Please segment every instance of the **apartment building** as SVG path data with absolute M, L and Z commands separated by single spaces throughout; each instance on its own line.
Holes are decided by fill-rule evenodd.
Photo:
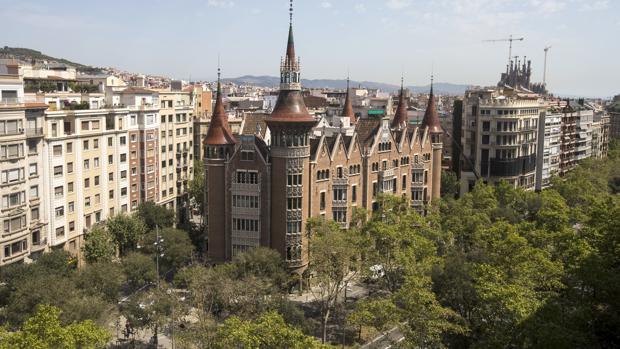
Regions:
M 527 189 L 534 189 L 535 182 L 536 159 L 538 143 L 538 130 L 539 120 L 545 108 L 539 96 L 526 90 L 522 90 L 505 87 L 486 89 L 476 89 L 466 91 L 463 104 L 462 135 L 463 155 L 467 160 L 462 162 L 461 183 L 461 194 L 472 189 L 477 179 L 482 178 L 485 182 L 493 184 L 503 180 L 516 187 Z
M 158 203 L 175 210 L 180 221 L 188 217 L 188 183 L 193 175 L 194 145 L 194 107 L 191 103 L 191 92 L 173 91 L 158 91 L 160 107 L 159 111 L 160 119 L 160 160 L 159 164 L 160 180 L 160 194 Z
M 63 248 L 76 256 L 80 255 L 84 235 L 94 225 L 101 222 L 119 212 L 128 212 L 129 192 L 129 176 L 128 109 L 65 110 L 48 111 L 45 116 L 45 135 L 46 155 L 42 163 L 45 171 L 48 205 L 49 209 L 48 218 L 50 235 L 49 246 L 55 248 Z
M 45 169 L 41 165 L 43 161 L 43 111 L 48 107 L 42 104 L 24 103 L 23 79 L 16 61 L 4 60 L 0 64 L 0 185 L 2 202 L 0 209 L 0 219 L 2 223 L 2 232 L 0 236 L 0 266 L 25 260 L 26 258 L 33 257 L 47 249 L 47 225 L 46 186 L 44 180 Z
M 538 154 L 536 167 L 536 190 L 540 190 L 547 187 L 551 184 L 551 177 L 559 175 L 560 171 L 561 135 L 562 115 L 548 111 L 543 114 L 544 126 L 542 120 L 538 136 Z

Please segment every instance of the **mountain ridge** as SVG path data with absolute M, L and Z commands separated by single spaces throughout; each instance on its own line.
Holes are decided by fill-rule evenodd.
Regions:
M 281 81 L 278 77 L 266 75 L 244 75 L 239 77 L 221 79 L 225 82 L 231 82 L 238 85 L 247 84 L 263 87 L 277 87 Z M 301 82 L 304 87 L 309 88 L 321 88 L 346 89 L 347 79 L 302 79 Z M 433 83 L 435 93 L 441 94 L 463 94 L 470 85 L 461 84 L 445 83 Z M 369 88 L 376 88 L 388 92 L 393 92 L 398 90 L 401 86 L 392 84 L 370 81 L 360 81 L 350 80 L 350 86 L 355 87 L 359 86 Z M 430 89 L 430 84 L 421 86 L 415 85 L 404 86 L 415 93 L 427 93 Z

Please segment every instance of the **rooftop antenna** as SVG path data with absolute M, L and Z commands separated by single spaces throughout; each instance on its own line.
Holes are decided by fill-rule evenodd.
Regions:
M 549 49 L 553 46 L 546 46 L 544 49 L 544 61 L 543 80 L 543 87 L 546 88 L 546 81 L 547 63 L 547 56 Z

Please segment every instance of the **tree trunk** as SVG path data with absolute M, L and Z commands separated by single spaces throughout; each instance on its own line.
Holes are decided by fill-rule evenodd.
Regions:
M 331 310 L 327 309 L 322 319 L 322 342 L 323 344 L 326 342 L 327 336 L 327 323 L 329 318 L 330 312 L 330 311 Z

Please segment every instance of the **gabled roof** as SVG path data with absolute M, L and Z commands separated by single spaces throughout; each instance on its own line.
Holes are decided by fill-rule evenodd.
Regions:
M 268 114 L 258 113 L 249 113 L 244 115 L 243 129 L 241 130 L 241 134 L 246 135 L 255 135 L 263 139 L 266 133 L 267 127 L 265 120 Z
M 357 133 L 359 142 L 364 145 L 368 144 L 373 138 L 376 134 L 381 125 L 381 120 L 374 118 L 367 118 L 359 120 L 356 126 L 355 131 Z

